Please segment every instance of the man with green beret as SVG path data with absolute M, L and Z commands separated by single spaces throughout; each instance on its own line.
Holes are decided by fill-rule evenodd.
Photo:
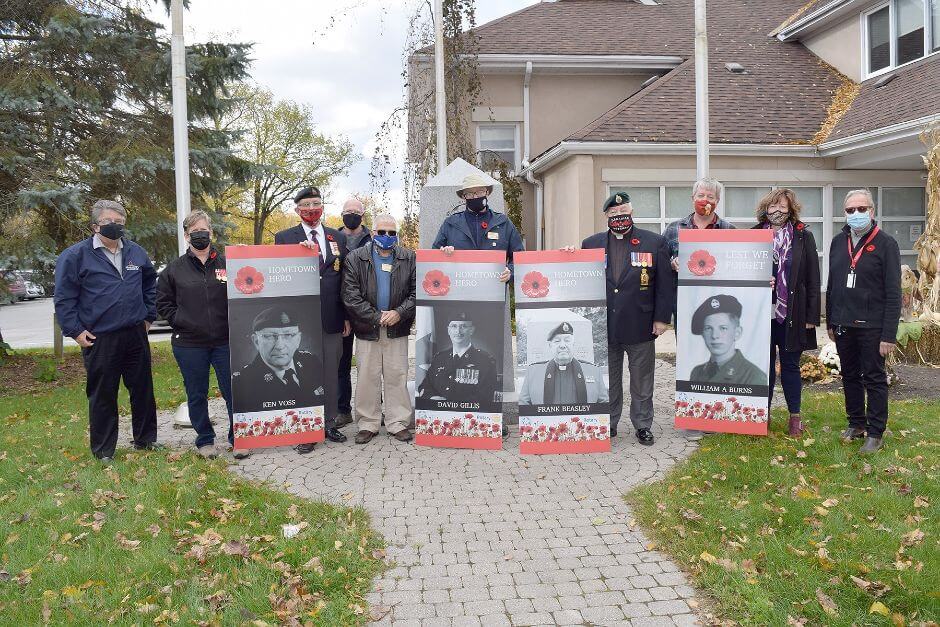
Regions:
M 302 339 L 299 320 L 294 313 L 280 307 L 270 307 L 261 312 L 253 319 L 251 340 L 258 353 L 252 361 L 233 373 L 233 408 L 236 413 L 302 408 L 323 404 L 325 399 L 322 379 L 324 374 L 321 360 L 310 352 L 298 350 Z
M 607 230 L 589 237 L 582 242 L 582 248 L 603 248 L 606 252 L 607 322 L 610 393 L 611 435 L 616 436 L 623 408 L 623 367 L 626 354 L 630 376 L 630 417 L 638 443 L 651 446 L 655 442 L 651 429 L 654 417 L 653 398 L 655 363 L 655 339 L 668 329 L 675 293 L 674 275 L 669 268 L 669 250 L 667 241 L 657 233 L 638 228 L 632 220 L 633 208 L 628 194 L 622 191 L 611 194 L 602 207 L 607 219 Z
M 719 294 L 706 299 L 694 312 L 691 323 L 691 333 L 702 337 L 711 356 L 708 361 L 693 368 L 689 380 L 696 383 L 709 383 L 731 385 L 756 386 L 768 386 L 768 377 L 764 371 L 744 357 L 740 350 L 735 347 L 736 341 L 741 337 L 743 330 L 741 325 L 742 305 L 733 295 Z
M 566 320 L 551 330 L 546 339 L 553 358 L 547 361 L 533 363 L 528 366 L 519 397 L 519 405 L 604 403 L 609 401 L 607 389 L 600 369 L 592 363 L 582 362 L 575 358 L 575 346 L 574 327 Z

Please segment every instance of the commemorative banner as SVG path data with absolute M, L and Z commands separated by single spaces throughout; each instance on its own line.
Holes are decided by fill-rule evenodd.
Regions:
M 768 430 L 770 345 L 772 306 L 773 235 L 770 229 L 724 230 L 698 230 L 684 229 L 679 231 L 679 253 L 675 427 L 684 429 L 757 435 L 766 435 Z
M 292 445 L 324 441 L 324 401 L 319 265 L 316 253 L 299 245 L 226 246 L 229 331 L 231 357 L 234 436 L 234 448 L 239 449 Z
M 610 425 L 605 260 L 604 249 L 589 249 L 572 252 L 554 251 L 519 252 L 514 255 L 515 279 L 517 356 L 515 373 L 519 398 L 520 453 L 525 454 L 551 454 L 609 452 L 611 448 L 609 429 Z
M 422 446 L 495 450 L 502 448 L 502 361 L 504 341 L 506 286 L 497 279 L 505 266 L 505 251 L 456 251 L 449 256 L 438 250 L 417 250 L 417 254 L 415 443 Z

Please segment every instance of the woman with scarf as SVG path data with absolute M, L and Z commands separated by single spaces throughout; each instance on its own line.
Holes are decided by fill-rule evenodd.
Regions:
M 781 383 L 790 415 L 788 429 L 790 437 L 799 437 L 805 430 L 801 416 L 801 403 L 802 383 L 800 371 L 800 359 L 802 351 L 816 349 L 816 328 L 820 321 L 820 276 L 816 244 L 813 234 L 799 218 L 801 206 L 792 190 L 785 188 L 773 189 L 759 202 L 756 213 L 758 224 L 752 228 L 773 230 L 773 275 L 774 279 L 771 330 L 770 373 L 770 399 L 772 399 L 776 376 L 776 362 L 779 355 Z

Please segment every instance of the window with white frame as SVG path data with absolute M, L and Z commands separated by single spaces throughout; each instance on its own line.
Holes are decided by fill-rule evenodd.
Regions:
M 519 157 L 518 124 L 480 123 L 477 128 L 477 145 L 479 157 L 479 165 L 484 171 L 493 172 L 498 170 L 500 161 L 507 163 L 511 171 L 519 171 Z
M 865 64 L 868 77 L 917 60 L 940 50 L 940 0 L 889 0 L 862 14 Z

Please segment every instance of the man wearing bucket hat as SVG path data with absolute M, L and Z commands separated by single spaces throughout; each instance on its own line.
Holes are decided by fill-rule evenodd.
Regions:
M 499 278 L 505 283 L 511 279 L 512 258 L 513 253 L 524 250 L 524 245 L 519 232 L 505 214 L 493 212 L 488 205 L 488 196 L 493 192 L 493 185 L 479 174 L 471 173 L 465 177 L 460 189 L 455 192 L 464 202 L 465 210 L 449 216 L 444 220 L 431 247 L 442 249 L 447 255 L 456 250 L 501 250 L 506 252 L 507 266 Z

